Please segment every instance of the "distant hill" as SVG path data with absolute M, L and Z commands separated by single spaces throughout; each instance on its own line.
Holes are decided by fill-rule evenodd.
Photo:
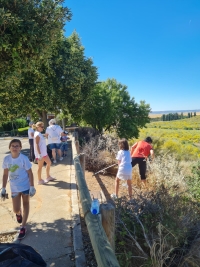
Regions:
M 153 111 L 149 113 L 151 114 L 162 114 L 177 113 L 181 113 L 196 112 L 200 112 L 200 109 L 195 109 L 197 110 L 173 110 L 159 111 Z

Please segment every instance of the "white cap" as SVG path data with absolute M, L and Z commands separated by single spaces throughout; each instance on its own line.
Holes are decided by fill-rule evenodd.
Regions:
M 55 119 L 51 119 L 49 122 L 49 125 L 56 124 L 56 120 Z

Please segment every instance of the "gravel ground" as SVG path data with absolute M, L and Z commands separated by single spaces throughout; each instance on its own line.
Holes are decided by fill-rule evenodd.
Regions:
M 14 240 L 16 236 L 16 233 L 11 233 L 13 234 L 0 234 L 0 243 L 12 243 Z

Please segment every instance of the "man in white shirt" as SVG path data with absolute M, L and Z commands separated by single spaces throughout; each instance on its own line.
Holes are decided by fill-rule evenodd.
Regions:
M 45 135 L 48 137 L 48 145 L 49 147 L 52 151 L 53 163 L 56 163 L 56 152 L 57 152 L 60 158 L 60 161 L 64 159 L 63 158 L 61 154 L 61 142 L 60 138 L 63 134 L 63 132 L 62 128 L 58 125 L 56 125 L 56 123 L 55 119 L 51 119 L 49 122 L 49 127 L 47 127 Z

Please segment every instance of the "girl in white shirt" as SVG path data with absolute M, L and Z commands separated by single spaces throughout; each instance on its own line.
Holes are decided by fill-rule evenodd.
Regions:
M 118 160 L 118 166 L 119 166 L 115 181 L 115 194 L 112 194 L 111 196 L 112 198 L 116 198 L 118 197 L 119 185 L 120 180 L 122 180 L 127 181 L 128 189 L 128 193 L 131 200 L 132 194 L 132 187 L 131 183 L 132 177 L 132 168 L 131 161 L 132 161 L 127 140 L 124 138 L 120 140 L 119 140 L 118 144 L 120 150 L 118 151 L 116 159 Z
M 5 199 L 6 193 L 6 188 L 8 177 L 10 182 L 11 194 L 13 205 L 13 210 L 16 214 L 16 218 L 18 222 L 22 224 L 19 232 L 18 239 L 23 239 L 26 234 L 26 228 L 25 226 L 28 218 L 29 212 L 29 196 L 33 196 L 36 191 L 34 187 L 34 182 L 33 175 L 31 167 L 32 166 L 27 156 L 20 153 L 22 146 L 20 139 L 12 139 L 9 145 L 9 148 L 11 153 L 4 158 L 2 166 L 4 170 L 3 175 L 3 179 L 1 193 L 1 198 Z M 21 206 L 21 199 L 23 203 L 23 211 L 22 213 Z
M 41 185 L 47 183 L 52 180 L 54 180 L 56 179 L 50 176 L 50 171 L 51 161 L 47 153 L 46 141 L 44 137 L 41 133 L 43 131 L 44 127 L 44 123 L 42 122 L 38 122 L 32 127 L 35 129 L 34 138 L 34 149 L 35 157 L 38 162 L 38 185 Z M 44 181 L 41 177 L 42 171 L 42 168 L 45 161 L 46 163 L 46 178 Z

